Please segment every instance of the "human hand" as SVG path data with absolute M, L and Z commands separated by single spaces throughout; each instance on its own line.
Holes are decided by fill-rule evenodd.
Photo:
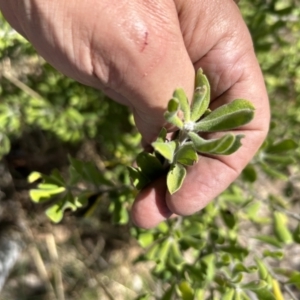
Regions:
M 269 123 L 269 113 L 268 100 L 263 79 L 254 53 L 250 36 L 236 5 L 232 0 L 170 1 L 136 1 L 132 2 L 111 0 L 67 1 L 60 0 L 46 1 L 39 0 L 17 1 L 0 0 L 0 9 L 11 24 L 35 46 L 37 50 L 46 60 L 63 73 L 85 84 L 101 89 L 115 100 L 132 108 L 138 128 L 143 136 L 145 145 L 150 144 L 164 125 L 163 113 L 175 87 L 183 87 L 191 100 L 193 95 L 195 69 L 201 67 L 211 83 L 211 109 L 238 98 L 244 98 L 252 101 L 256 109 L 254 120 L 240 129 L 246 136 L 239 151 L 230 156 L 208 157 L 200 157 L 199 162 L 188 170 L 188 175 L 181 189 L 172 196 L 167 192 L 165 178 L 160 178 L 141 191 L 132 207 L 132 218 L 138 226 L 148 228 L 156 225 L 173 214 L 188 215 L 198 211 L 225 189 L 239 174 L 255 153 L 265 138 Z

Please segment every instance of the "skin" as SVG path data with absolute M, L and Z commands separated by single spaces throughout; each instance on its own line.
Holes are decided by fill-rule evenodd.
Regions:
M 172 215 L 189 215 L 197 212 L 224 190 L 240 173 L 244 167 L 251 159 L 264 140 L 268 130 L 270 114 L 267 95 L 261 71 L 254 53 L 251 37 L 238 9 L 233 0 L 163 0 L 159 1 L 145 0 L 126 1 L 122 0 L 88 0 L 84 1 L 48 0 L 0 0 L 0 9 L 11 25 L 32 43 L 36 49 L 47 61 L 64 74 L 82 83 L 102 90 L 114 100 L 132 108 L 137 126 L 143 137 L 143 143 L 146 147 L 153 141 L 164 123 L 163 114 L 174 89 L 182 86 L 191 100 L 193 94 L 195 70 L 201 67 L 208 77 L 212 87 L 211 98 L 211 109 L 238 98 L 244 98 L 252 101 L 256 109 L 254 120 L 237 131 L 245 134 L 242 147 L 234 155 L 213 157 L 200 157 L 199 162 L 188 170 L 188 174 L 180 191 L 171 196 L 166 189 L 165 178 L 160 178 L 140 192 L 132 208 L 132 219 L 136 225 L 145 228 L 151 228 Z

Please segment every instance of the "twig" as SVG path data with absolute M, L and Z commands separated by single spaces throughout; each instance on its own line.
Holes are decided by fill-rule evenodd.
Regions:
M 38 272 L 41 278 L 45 284 L 48 291 L 51 299 L 56 299 L 55 293 L 53 287 L 50 282 L 49 279 L 49 277 L 46 268 L 39 251 L 38 250 L 35 246 L 31 246 L 29 250 L 30 253 L 36 266 Z
M 48 249 L 52 263 L 54 266 L 54 278 L 56 291 L 57 299 L 60 300 L 65 300 L 63 283 L 61 270 L 60 269 L 58 265 L 58 255 L 55 240 L 53 234 L 48 234 L 46 237 L 46 241 Z
M 44 100 L 44 98 L 39 94 L 28 86 L 22 82 L 16 77 L 12 75 L 9 71 L 4 70 L 2 76 L 3 74 L 3 77 L 10 81 L 12 83 L 20 89 L 24 91 L 26 93 L 33 98 L 38 99 Z

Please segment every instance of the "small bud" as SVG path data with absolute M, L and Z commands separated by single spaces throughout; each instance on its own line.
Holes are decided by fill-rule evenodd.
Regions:
M 192 121 L 190 121 L 185 123 L 184 124 L 184 130 L 189 131 L 193 131 L 194 129 L 194 125 L 196 124 Z

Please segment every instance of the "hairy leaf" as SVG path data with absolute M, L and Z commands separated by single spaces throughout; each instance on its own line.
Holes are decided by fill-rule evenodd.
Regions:
M 192 143 L 187 143 L 182 146 L 180 146 L 176 153 L 174 161 L 182 164 L 189 166 L 193 165 L 194 163 L 198 161 L 198 156 Z
M 191 120 L 193 121 L 197 121 L 206 111 L 209 105 L 210 101 L 210 86 L 207 78 L 203 73 L 202 69 L 197 70 L 196 79 L 196 88 L 194 94 L 191 110 Z
M 192 141 L 195 147 L 198 152 L 203 153 L 221 155 L 229 155 L 237 151 L 242 144 L 241 143 L 241 139 L 245 136 L 243 135 L 239 135 L 235 136 L 231 133 L 227 134 L 220 138 L 216 139 L 206 140 L 202 138 L 197 134 L 193 132 L 191 132 L 188 134 Z
M 179 110 L 180 106 L 179 100 L 175 98 L 172 98 L 168 103 L 168 109 L 164 114 L 166 121 L 181 129 L 183 128 L 183 123 L 181 119 L 179 118 L 177 114 Z
M 173 98 L 178 99 L 180 105 L 180 109 L 181 109 L 184 115 L 184 121 L 186 122 L 190 121 L 190 107 L 187 96 L 186 96 L 185 92 L 182 88 L 178 88 L 174 91 L 173 96 Z
M 174 155 L 177 144 L 174 140 L 170 142 L 165 143 L 161 142 L 156 142 L 152 143 L 152 145 L 155 151 L 156 151 L 159 153 L 171 163 L 173 162 Z
M 246 124 L 250 122 L 254 115 L 254 108 L 253 104 L 249 101 L 242 99 L 236 99 L 230 103 L 222 106 L 213 111 L 207 116 L 198 122 L 195 126 L 195 131 L 208 132 L 224 131 L 225 130 L 233 129 Z
M 167 132 L 166 128 L 163 127 L 158 135 L 158 138 L 157 136 L 156 142 L 160 142 L 164 143 L 166 140 Z
M 173 194 L 178 191 L 181 187 L 186 175 L 186 170 L 183 165 L 178 164 L 174 164 L 169 171 L 167 177 L 167 186 L 170 193 L 171 194 Z

